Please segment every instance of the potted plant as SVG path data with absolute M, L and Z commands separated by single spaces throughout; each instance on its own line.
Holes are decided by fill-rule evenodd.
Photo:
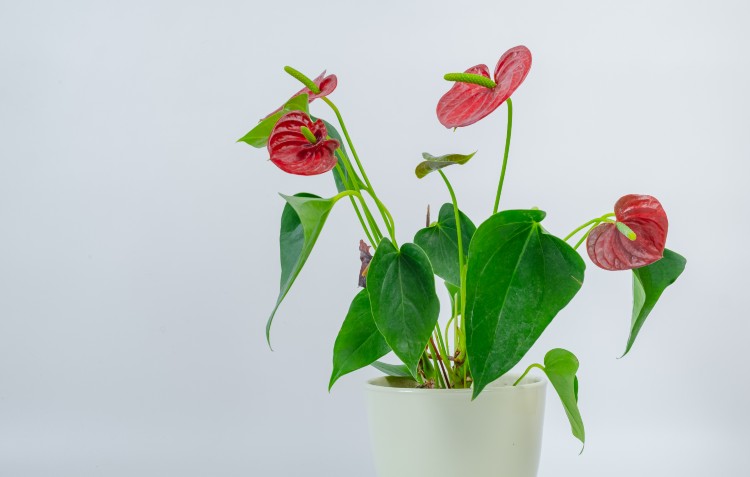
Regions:
M 686 262 L 682 256 L 665 248 L 668 226 L 666 212 L 655 197 L 630 193 L 615 202 L 614 211 L 589 219 L 560 239 L 543 227 L 544 210 L 503 210 L 500 205 L 512 131 L 512 94 L 522 84 L 531 67 L 531 52 L 521 45 L 504 52 L 492 75 L 484 64 L 444 76 L 454 84 L 437 103 L 437 118 L 448 129 L 471 126 L 505 103 L 508 116 L 506 141 L 492 215 L 476 223 L 461 211 L 445 167 L 467 164 L 475 153 L 425 154 L 415 170 L 417 178 L 440 176 L 449 197 L 432 222 L 428 207 L 426 225 L 411 239 L 398 238 L 393 217 L 368 176 L 339 111 L 329 97 L 338 84 L 336 76 L 323 73 L 313 80 L 289 66 L 284 70 L 305 86 L 239 140 L 269 153 L 271 162 L 287 173 L 302 175 L 332 174 L 338 193 L 321 196 L 305 192 L 285 196 L 280 229 L 281 289 L 265 330 L 269 344 L 272 319 L 308 258 L 334 206 L 343 198 L 350 203 L 367 239 L 360 241 L 360 291 L 353 296 L 334 346 L 329 390 L 340 377 L 366 366 L 374 366 L 386 374 L 366 384 L 372 436 L 379 476 L 535 476 L 538 466 L 545 395 L 546 376 L 564 406 L 574 436 L 585 442 L 584 426 L 578 407 L 578 360 L 572 352 L 560 348 L 549 351 L 541 364 L 531 363 L 521 376 L 509 374 L 560 311 L 570 302 L 584 283 L 585 262 L 577 250 L 584 242 L 591 262 L 609 271 L 632 270 L 634 300 L 631 329 L 624 353 L 628 352 L 661 293 L 681 275 Z M 311 116 L 308 105 L 318 98 L 332 110 L 343 136 L 331 122 Z M 445 286 L 450 298 L 441 324 L 437 288 Z M 436 454 L 434 442 L 423 436 L 450 438 L 446 453 Z M 401 363 L 387 364 L 379 360 L 392 352 Z M 534 377 L 527 374 L 535 367 L 543 372 Z

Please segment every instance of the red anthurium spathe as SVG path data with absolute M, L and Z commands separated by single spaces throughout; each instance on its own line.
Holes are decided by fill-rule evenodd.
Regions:
M 333 92 L 337 85 L 337 78 L 334 74 L 326 76 L 326 71 L 324 70 L 319 76 L 312 80 L 318 87 L 320 91 L 319 93 L 314 93 L 306 86 L 292 96 L 293 98 L 302 94 L 308 94 L 308 103 L 312 103 L 313 100 L 326 96 Z M 281 110 L 281 107 L 266 116 L 267 118 Z
M 448 128 L 457 128 L 473 124 L 489 114 L 503 104 L 523 82 L 531 67 L 531 53 L 527 47 L 521 45 L 506 51 L 497 63 L 494 78 L 496 85 L 493 89 L 475 84 L 456 82 L 451 89 L 441 97 L 437 107 L 437 114 L 441 124 Z M 491 78 L 487 65 L 478 65 L 470 68 L 464 72 Z
M 614 223 L 603 223 L 594 228 L 590 233 L 587 240 L 587 252 L 592 261 L 601 268 L 608 270 L 624 270 L 643 267 L 657 261 L 662 258 L 665 246 L 668 229 L 668 221 L 665 211 L 657 199 L 651 196 L 631 194 L 624 196 L 617 201 L 614 211 L 618 222 L 623 223 L 633 231 L 636 236 L 635 240 L 631 240 L 621 232 Z
M 475 84 L 457 82 L 440 100 L 437 107 L 438 120 L 447 128 L 463 127 L 473 124 L 491 113 L 507 100 L 524 80 L 530 70 L 532 59 L 530 50 L 524 46 L 516 46 L 503 54 L 496 66 L 494 76 L 495 88 L 490 88 Z M 465 73 L 480 75 L 490 78 L 488 67 L 484 63 L 468 69 Z
M 280 118 L 276 124 L 269 138 L 267 146 L 271 161 L 282 170 L 289 173 L 299 175 L 315 175 L 327 172 L 334 168 L 337 163 L 335 151 L 340 145 L 338 141 L 331 139 L 326 139 L 327 131 L 324 123 L 320 120 L 312 122 L 308 115 L 300 111 L 291 111 Z M 315 141 L 313 143 L 303 132 L 303 126 L 314 136 Z

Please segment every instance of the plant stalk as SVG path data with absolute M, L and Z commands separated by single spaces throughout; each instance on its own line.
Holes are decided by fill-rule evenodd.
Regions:
M 512 119 L 513 113 L 512 102 L 509 97 L 506 101 L 508 114 L 505 146 L 502 166 L 493 211 L 493 215 L 498 212 L 500 198 L 503 186 L 507 163 L 508 159 L 512 128 Z

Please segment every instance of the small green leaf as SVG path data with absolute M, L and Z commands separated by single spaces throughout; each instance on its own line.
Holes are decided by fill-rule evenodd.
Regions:
M 333 369 L 329 384 L 329 390 L 340 377 L 369 365 L 390 352 L 390 348 L 378 330 L 373 319 L 369 296 L 367 289 L 362 289 L 354 298 L 334 344 L 333 363 Z
M 411 374 L 406 366 L 402 364 L 392 364 L 386 363 L 379 361 L 375 361 L 370 365 L 389 376 L 398 377 L 406 377 L 411 378 Z
M 456 285 L 460 284 L 460 276 L 458 254 L 458 237 L 454 211 L 452 203 L 446 203 L 440 208 L 438 221 L 431 225 L 418 231 L 414 238 L 414 242 L 424 250 L 430 260 L 435 273 L 446 281 Z M 466 215 L 459 211 L 462 235 L 462 244 L 465 257 L 468 253 L 470 241 L 476 230 L 475 225 Z
M 632 347 L 637 336 L 650 313 L 666 288 L 677 280 L 684 270 L 686 265 L 686 259 L 677 253 L 665 248 L 663 258 L 645 267 L 633 269 L 633 288 L 634 302 L 632 314 L 630 335 L 623 356 L 629 352 Z
M 466 302 L 467 351 L 474 384 L 473 398 L 477 397 L 486 385 L 503 375 L 519 362 L 560 310 L 564 308 L 579 290 L 583 282 L 585 265 L 579 254 L 563 241 L 543 231 L 540 223 L 546 213 L 538 210 L 511 210 L 495 214 L 479 226 L 470 244 L 466 277 Z
M 418 362 L 437 322 L 439 311 L 439 300 L 436 293 L 434 276 L 430 262 L 424 251 L 415 244 L 407 243 L 398 250 L 389 239 L 384 238 L 380 243 L 370 264 L 367 279 L 367 289 L 370 293 L 371 307 L 376 325 L 393 351 L 407 367 L 412 377 L 416 377 L 416 370 Z
M 300 111 L 304 112 L 309 115 L 309 98 L 308 94 L 304 93 L 293 97 L 286 102 L 283 107 L 284 112 L 296 111 Z
M 476 152 L 467 155 L 457 154 L 451 154 L 435 157 L 428 153 L 423 153 L 422 155 L 425 160 L 416 167 L 415 172 L 418 178 L 423 178 L 428 174 L 435 171 L 454 164 L 463 165 L 471 159 Z
M 292 98 L 283 106 L 281 110 L 262 120 L 250 131 L 236 142 L 244 142 L 256 148 L 262 148 L 266 147 L 269 138 L 278 120 L 285 114 L 290 111 L 301 111 L 308 112 L 308 94 L 302 94 Z
M 578 360 L 574 354 L 567 350 L 558 348 L 551 350 L 545 355 L 544 362 L 544 369 L 545 373 L 555 389 L 562 403 L 570 423 L 573 435 L 585 444 L 585 431 L 583 422 L 578 407 L 578 380 L 576 374 L 579 368 L 579 364 Z
M 244 136 L 237 141 L 240 142 L 244 142 L 254 147 L 259 148 L 266 147 L 267 142 L 274 127 L 284 113 L 283 111 L 280 111 L 262 120 L 250 131 Z
M 309 256 L 331 210 L 335 203 L 335 199 L 324 199 L 309 193 L 301 193 L 294 196 L 281 195 L 287 202 L 282 214 L 280 232 L 280 255 L 281 267 L 280 290 L 276 304 L 268 320 L 266 328 L 266 336 L 270 346 L 270 330 L 273 319 L 278 308 L 287 294 Z

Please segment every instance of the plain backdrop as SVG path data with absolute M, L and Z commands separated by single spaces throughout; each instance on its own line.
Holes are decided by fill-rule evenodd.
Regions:
M 328 393 L 332 345 L 356 287 L 360 229 L 345 200 L 335 209 L 307 265 L 278 314 L 273 333 L 274 353 L 265 345 L 264 326 L 278 290 L 278 224 L 283 202 L 276 192 L 334 194 L 330 175 L 308 178 L 285 175 L 267 160 L 267 153 L 234 141 L 301 87 L 281 69 L 288 63 L 313 77 L 326 68 L 340 79 L 332 98 L 341 109 L 372 182 L 397 219 L 399 241 L 410 240 L 423 223 L 427 203 L 435 210 L 449 198 L 437 176 L 418 181 L 412 172 L 422 153 L 478 152 L 470 164 L 450 171 L 462 208 L 479 223 L 490 213 L 504 139 L 505 107 L 472 127 L 449 132 L 435 118 L 436 101 L 449 87 L 441 75 L 484 62 L 493 67 L 504 50 L 523 43 L 534 53 L 532 72 L 514 95 L 514 133 L 502 207 L 546 209 L 545 228 L 561 236 L 590 218 L 609 211 L 621 194 L 646 193 L 660 198 L 670 218 L 668 246 L 689 258 L 685 274 L 662 298 L 628 357 L 618 360 L 627 339 L 631 304 L 631 275 L 601 271 L 589 263 L 584 287 L 521 362 L 525 368 L 553 347 L 566 347 L 580 357 L 580 404 L 589 437 L 582 456 L 557 398 L 549 394 L 540 477 L 743 476 L 750 462 L 747 293 L 750 132 L 750 9 L 744 1 L 481 1 L 465 2 L 425 1 L 27 2 L 3 0 L 0 7 L 0 477 L 77 476 L 269 476 L 374 477 L 363 399 L 363 381 L 379 373 L 371 368 L 345 377 Z M 318 100 L 311 112 L 333 121 L 333 114 Z M 436 443 L 436 454 L 447 453 L 453 436 Z

